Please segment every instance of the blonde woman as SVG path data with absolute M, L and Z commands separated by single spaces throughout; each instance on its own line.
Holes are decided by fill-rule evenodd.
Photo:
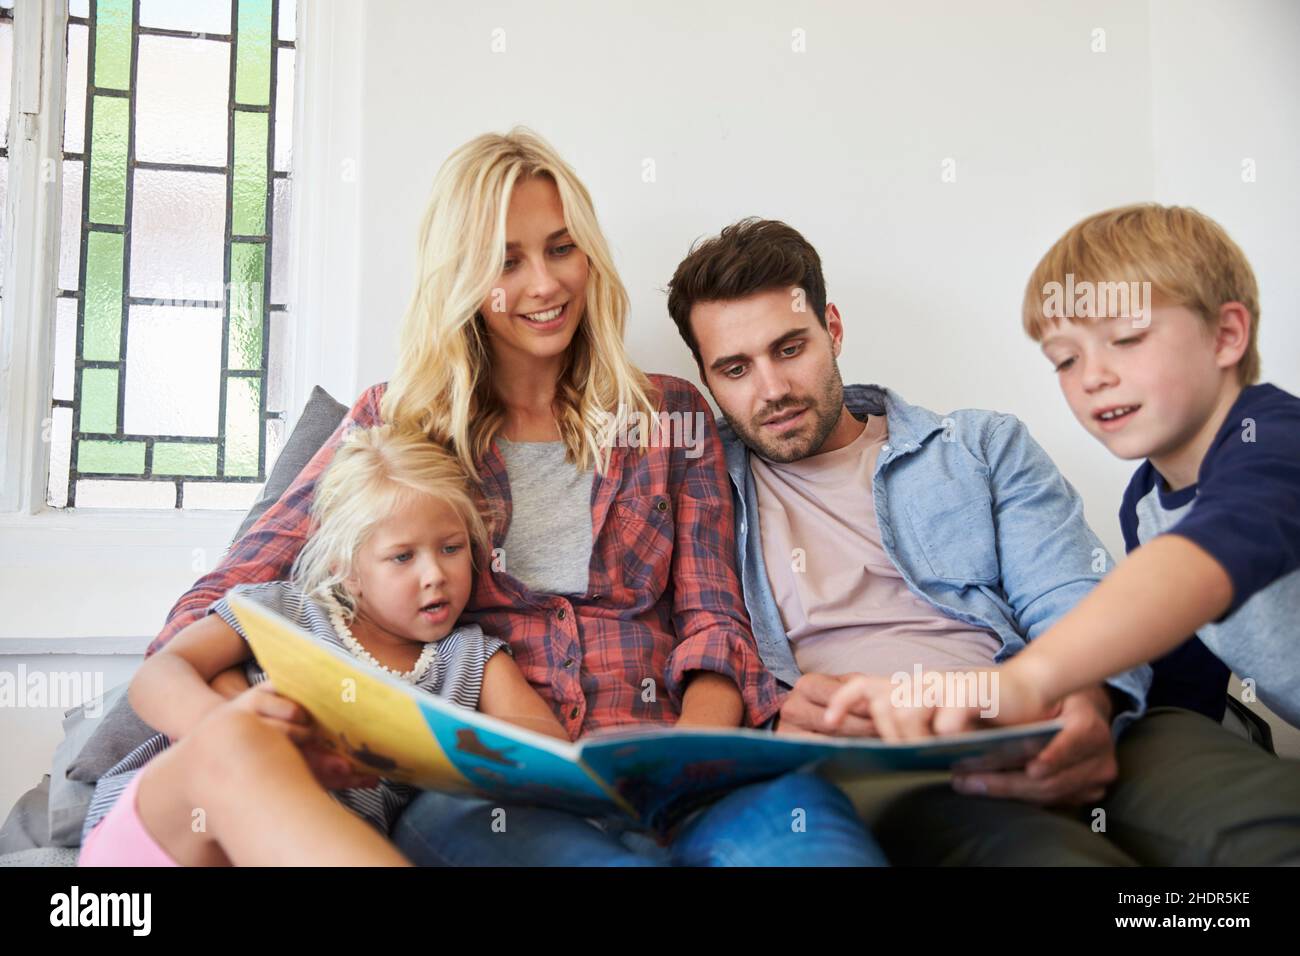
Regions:
M 151 650 L 156 650 L 233 585 L 280 577 L 303 544 L 316 481 L 346 429 L 384 422 L 418 432 L 454 453 L 477 479 L 483 507 L 492 517 L 489 548 L 466 610 L 466 619 L 509 642 L 517 664 L 572 740 L 592 731 L 635 725 L 762 726 L 780 709 L 779 689 L 758 655 L 735 574 L 732 505 L 716 427 L 702 395 L 685 380 L 638 371 L 623 348 L 628 303 L 585 186 L 547 143 L 524 129 L 479 137 L 456 150 L 440 168 L 420 231 L 417 285 L 402 328 L 398 365 L 390 381 L 365 391 L 337 432 L 280 499 L 232 549 L 225 561 L 180 600 Z M 794 774 L 733 792 L 687 820 L 666 845 L 636 831 L 551 810 L 510 807 L 505 834 L 496 823 L 499 803 L 426 792 L 403 814 L 393 838 L 412 860 L 433 864 L 880 863 L 880 856 L 841 792 L 813 775 Z M 810 832 L 792 833 L 791 813 L 804 808 Z

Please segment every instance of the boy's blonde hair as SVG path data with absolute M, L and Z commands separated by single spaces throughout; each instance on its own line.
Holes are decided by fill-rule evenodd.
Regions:
M 345 438 L 316 486 L 311 508 L 312 532 L 294 563 L 291 575 L 295 584 L 312 596 L 337 599 L 349 617 L 355 613 L 356 602 L 344 582 L 353 572 L 356 557 L 375 525 L 415 496 L 424 495 L 450 505 L 464 522 L 473 547 L 485 552 L 489 541 L 486 525 L 470 491 L 470 485 L 458 459 L 423 435 L 386 425 L 365 429 L 356 427 Z
M 585 313 L 571 342 L 556 392 L 557 424 L 570 461 L 582 468 L 607 468 L 610 449 L 607 437 L 635 411 L 654 419 L 648 378 L 627 358 L 623 339 L 629 304 L 584 185 L 547 142 L 519 126 L 506 135 L 483 134 L 455 150 L 438 171 L 420 231 L 416 289 L 401 329 L 398 362 L 380 406 L 383 420 L 423 433 L 454 452 L 471 476 L 503 425 L 505 412 L 494 391 L 486 329 L 478 310 L 500 279 L 505 258 L 507 210 L 513 188 L 519 180 L 540 175 L 554 182 L 563 206 L 565 223 L 579 250 L 589 258 Z
M 1185 307 L 1199 314 L 1210 327 L 1216 327 L 1221 305 L 1237 301 L 1246 307 L 1251 317 L 1248 346 L 1238 365 L 1238 377 L 1243 386 L 1257 382 L 1260 372 L 1257 338 L 1259 318 L 1257 279 L 1242 251 L 1216 222 L 1192 208 L 1145 203 L 1116 208 L 1090 216 L 1073 226 L 1049 249 L 1030 276 L 1023 299 L 1022 315 L 1025 332 L 1039 342 L 1055 320 L 1044 313 L 1048 283 L 1064 283 L 1070 274 L 1074 283 L 1150 282 L 1153 296 L 1165 304 Z

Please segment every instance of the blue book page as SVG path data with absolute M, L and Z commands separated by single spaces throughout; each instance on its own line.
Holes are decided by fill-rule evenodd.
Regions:
M 1063 726 L 1059 720 L 1039 724 L 977 732 L 910 743 L 887 743 L 876 738 L 858 738 L 782 735 L 757 730 L 714 731 L 691 729 L 610 732 L 579 742 L 581 760 L 635 808 L 644 825 L 665 830 L 697 807 L 712 801 L 720 793 L 812 765 L 841 780 L 883 772 L 941 770 L 960 767 L 999 769 L 1021 766 Z
M 420 701 L 421 711 L 437 743 L 449 761 L 483 797 L 504 802 L 536 804 L 567 810 L 586 817 L 625 813 L 630 811 L 578 762 L 576 749 L 571 745 L 423 695 Z

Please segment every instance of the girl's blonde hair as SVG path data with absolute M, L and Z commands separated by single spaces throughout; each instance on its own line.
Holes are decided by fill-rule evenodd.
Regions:
M 477 477 L 477 465 L 504 424 L 504 410 L 494 390 L 487 335 L 479 309 L 501 277 L 505 257 L 507 209 L 514 186 L 522 178 L 545 176 L 556 184 L 571 237 L 590 262 L 586 291 L 586 308 L 568 352 L 556 393 L 557 424 L 570 461 L 580 468 L 608 468 L 611 434 L 627 434 L 623 426 L 637 411 L 653 421 L 656 412 L 648 379 L 627 358 L 623 338 L 629 303 L 596 218 L 591 198 L 573 171 L 543 139 L 519 126 L 506 135 L 484 134 L 454 151 L 438 171 L 420 231 L 417 285 L 401 329 L 398 363 L 381 403 L 383 420 L 423 434 L 454 452 L 470 475 Z M 642 447 L 650 438 L 639 429 Z
M 414 497 L 422 495 L 449 504 L 462 519 L 475 550 L 486 551 L 488 544 L 487 530 L 459 460 L 423 435 L 385 425 L 367 429 L 355 428 L 345 438 L 317 485 L 311 508 L 311 534 L 295 561 L 290 575 L 297 586 L 313 597 L 338 600 L 347 616 L 355 615 L 356 601 L 344 583 L 353 573 L 357 554 L 377 524 Z

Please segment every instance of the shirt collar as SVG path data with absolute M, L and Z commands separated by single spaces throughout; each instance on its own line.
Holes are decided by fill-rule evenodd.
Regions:
M 895 448 L 913 450 L 934 432 L 944 430 L 943 420 L 929 410 L 908 404 L 895 392 L 883 386 L 871 384 L 857 384 L 844 386 L 844 402 L 851 413 L 860 418 L 865 415 L 886 415 L 889 426 L 889 444 Z M 750 450 L 739 438 L 725 419 L 719 419 L 718 426 L 723 444 L 728 471 L 737 488 L 743 490 L 745 486 L 744 474 L 748 467 Z

